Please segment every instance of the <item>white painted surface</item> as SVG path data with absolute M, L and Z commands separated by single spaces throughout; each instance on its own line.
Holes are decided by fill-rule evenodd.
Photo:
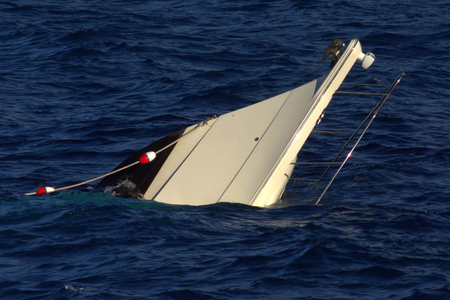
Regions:
M 225 114 L 203 126 L 199 127 L 179 141 L 146 193 L 144 198 L 171 204 L 192 205 L 206 205 L 221 202 L 234 202 L 257 206 L 267 206 L 276 202 L 281 195 L 292 171 L 291 162 L 295 160 L 298 153 L 313 129 L 320 115 L 329 103 L 334 93 L 339 87 L 362 52 L 360 44 L 357 40 L 352 40 L 335 66 L 328 75 L 297 88 L 256 104 Z

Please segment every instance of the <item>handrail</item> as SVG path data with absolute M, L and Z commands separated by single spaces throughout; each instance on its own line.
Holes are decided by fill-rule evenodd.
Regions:
M 354 135 L 352 135 L 345 145 L 338 154 L 332 162 L 334 163 L 336 160 L 347 146 L 361 128 L 367 121 L 370 117 L 370 121 L 369 121 L 352 148 L 338 169 L 329 182 L 326 187 L 322 192 L 315 204 L 316 206 L 323 197 L 334 180 L 352 154 L 354 150 L 359 143 L 371 124 L 378 113 L 389 97 L 400 82 L 405 73 L 403 70 L 393 83 L 388 90 L 386 94 L 377 104 L 368 115 L 365 119 L 356 130 Z M 330 164 L 326 170 L 319 179 L 316 183 L 313 188 L 314 189 L 323 178 L 330 168 L 331 168 L 332 164 Z

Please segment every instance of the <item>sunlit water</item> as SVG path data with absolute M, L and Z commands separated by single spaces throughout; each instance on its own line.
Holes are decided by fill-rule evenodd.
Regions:
M 449 73 L 450 7 L 447 2 L 387 1 L 368 2 L 342 1 L 240 1 L 55 1 L 17 1 L 0 3 L 0 98 L 0 297 L 6 299 L 446 299 L 450 297 L 449 203 Z M 326 46 L 335 38 L 360 39 L 364 50 L 376 54 L 375 64 L 366 71 L 355 65 L 351 81 L 390 85 L 402 69 L 407 73 L 318 207 L 309 201 L 311 184 L 296 182 L 288 187 L 285 200 L 268 209 L 226 204 L 198 207 L 180 207 L 133 199 L 118 198 L 95 189 L 95 184 L 42 197 L 23 196 L 42 186 L 62 187 L 107 173 L 133 152 L 170 133 L 203 120 L 213 114 L 222 114 L 299 86 L 326 73 L 330 63 L 318 64 Z M 380 98 L 338 96 L 334 99 L 320 126 L 333 130 L 336 123 L 346 130 L 353 130 Z M 339 150 L 338 139 L 314 135 L 304 150 L 307 159 L 328 158 L 322 149 Z

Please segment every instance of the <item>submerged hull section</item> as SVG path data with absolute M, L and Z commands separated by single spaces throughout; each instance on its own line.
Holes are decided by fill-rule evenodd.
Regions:
M 137 160 L 144 152 L 157 151 L 172 143 L 168 148 L 158 153 L 157 158 L 148 165 L 138 165 L 116 174 L 102 181 L 100 186 L 116 186 L 121 182 L 130 182 L 139 198 L 180 205 L 206 205 L 221 202 L 231 202 L 264 207 L 275 203 L 281 196 L 293 169 L 297 154 L 313 129 L 317 120 L 330 101 L 332 97 L 361 53 L 361 48 L 358 40 L 353 40 L 329 74 L 297 88 L 269 99 L 187 128 L 154 143 L 138 152 L 121 164 L 118 168 Z

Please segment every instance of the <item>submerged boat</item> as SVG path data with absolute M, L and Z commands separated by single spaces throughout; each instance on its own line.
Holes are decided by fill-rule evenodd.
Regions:
M 209 119 L 169 135 L 136 152 L 109 173 L 82 183 L 62 188 L 45 187 L 32 194 L 44 194 L 81 185 L 103 178 L 98 186 L 111 194 L 124 197 L 131 197 L 177 205 L 208 205 L 222 202 L 237 203 L 261 207 L 273 205 L 281 198 L 288 182 L 297 163 L 297 155 L 310 135 L 321 115 L 355 63 L 359 60 L 365 70 L 374 62 L 375 57 L 372 53 L 363 54 L 359 40 L 351 40 L 346 46 L 341 39 L 337 39 L 327 48 L 322 61 L 328 57 L 332 58 L 332 66 L 328 74 L 287 92 L 258 103 L 218 116 L 213 115 Z M 317 182 L 316 187 L 348 144 L 366 123 L 366 126 L 344 161 L 340 163 L 338 170 L 316 200 L 316 205 L 320 201 L 366 131 L 375 116 L 399 82 L 404 73 L 402 72 L 372 111 L 353 134 Z
M 127 191 L 124 195 L 176 205 L 207 205 L 222 202 L 238 203 L 261 207 L 272 205 L 280 199 L 296 164 L 297 155 L 315 126 L 321 115 L 355 63 L 360 60 L 364 68 L 368 68 L 376 58 L 371 53 L 363 54 L 359 40 L 352 40 L 347 46 L 338 45 L 329 51 L 331 44 L 324 57 L 331 56 L 334 64 L 328 74 L 299 87 L 266 100 L 217 117 L 213 116 L 209 119 L 163 138 L 135 153 L 116 168 L 113 174 L 102 180 L 99 187 L 110 187 L 110 192 L 123 195 L 123 190 Z

